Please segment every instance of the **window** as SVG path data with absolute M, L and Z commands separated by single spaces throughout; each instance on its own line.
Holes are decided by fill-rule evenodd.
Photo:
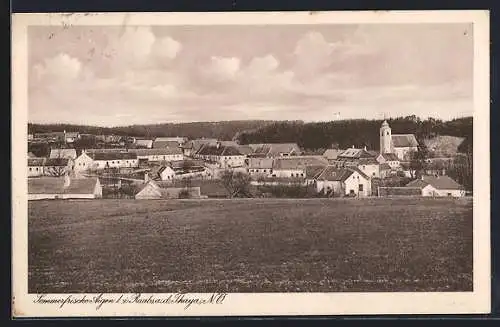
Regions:
M 359 191 L 362 192 L 363 190 L 363 184 L 359 184 Z
M 31 166 L 29 169 L 30 173 L 32 170 Z

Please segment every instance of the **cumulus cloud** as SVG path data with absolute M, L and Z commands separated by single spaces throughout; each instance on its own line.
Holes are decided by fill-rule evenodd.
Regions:
M 212 77 L 216 79 L 229 80 L 233 79 L 240 70 L 241 62 L 240 58 L 232 57 L 228 57 L 212 56 L 210 59 L 210 63 L 206 72 L 212 75 Z
M 157 39 L 153 47 L 153 52 L 157 57 L 161 58 L 172 59 L 176 58 L 179 52 L 181 51 L 182 47 L 181 43 L 177 41 L 170 37 L 162 37 L 164 38 Z
M 64 81 L 73 80 L 79 77 L 82 70 L 82 64 L 79 60 L 68 55 L 64 53 L 60 53 L 54 57 L 45 59 L 43 63 L 35 65 L 33 69 L 34 71 L 35 77 L 39 80 L 46 78 L 51 78 L 57 81 Z

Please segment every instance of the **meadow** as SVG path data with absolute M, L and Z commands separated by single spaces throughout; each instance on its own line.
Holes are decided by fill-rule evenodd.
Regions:
M 29 269 L 28 288 L 30 293 L 101 292 L 347 292 L 424 291 L 472 291 L 472 199 L 373 198 L 369 199 L 328 199 L 142 200 L 77 200 L 29 201 L 28 232 Z

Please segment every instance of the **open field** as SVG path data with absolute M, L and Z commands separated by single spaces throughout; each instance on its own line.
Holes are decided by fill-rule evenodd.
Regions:
M 29 203 L 29 292 L 63 293 L 68 292 L 245 292 L 418 291 L 472 291 L 472 199 L 369 199 L 312 199 L 296 200 L 274 199 L 208 200 L 142 200 L 41 201 Z

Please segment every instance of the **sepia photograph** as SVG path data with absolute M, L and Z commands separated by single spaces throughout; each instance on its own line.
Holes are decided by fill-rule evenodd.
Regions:
M 443 12 L 251 13 L 51 14 L 13 15 L 13 147 L 14 211 L 13 222 L 14 311 L 22 315 L 147 315 L 149 311 L 174 315 L 315 314 L 315 304 L 319 314 L 489 312 L 489 123 L 488 12 L 478 11 Z

